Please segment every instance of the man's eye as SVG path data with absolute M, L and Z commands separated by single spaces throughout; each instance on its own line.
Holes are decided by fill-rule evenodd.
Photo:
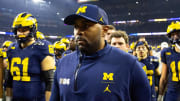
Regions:
M 107 33 L 107 35 L 110 35 L 110 33 Z
M 90 25 L 86 24 L 84 26 L 85 29 L 89 28 L 89 26 Z

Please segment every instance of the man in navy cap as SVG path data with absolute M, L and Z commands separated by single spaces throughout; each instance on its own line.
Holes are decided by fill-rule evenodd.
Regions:
M 102 9 L 95 5 L 85 4 L 80 6 L 76 13 L 68 16 L 64 20 L 65 24 L 72 25 L 74 26 L 74 34 L 78 49 L 72 53 L 62 58 L 58 63 L 57 69 L 55 73 L 54 84 L 53 83 L 52 93 L 50 101 L 150 101 L 150 86 L 147 78 L 145 73 L 142 68 L 137 59 L 127 53 L 116 48 L 110 46 L 104 39 L 104 35 L 108 29 L 107 24 L 108 26 L 108 18 L 106 12 Z

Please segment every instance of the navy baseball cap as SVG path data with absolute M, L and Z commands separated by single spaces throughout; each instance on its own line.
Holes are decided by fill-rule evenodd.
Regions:
M 69 25 L 73 25 L 75 20 L 80 17 L 84 18 L 93 22 L 94 22 L 104 25 L 108 25 L 108 17 L 105 11 L 101 8 L 96 5 L 88 4 L 84 4 L 80 6 L 76 12 L 77 13 L 68 16 L 64 19 L 64 23 Z

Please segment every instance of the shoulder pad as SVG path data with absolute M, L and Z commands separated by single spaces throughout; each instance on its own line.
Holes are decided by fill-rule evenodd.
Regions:
M 167 55 L 171 55 L 172 53 L 171 49 L 172 50 L 174 49 L 171 48 L 164 48 L 162 52 L 164 52 L 166 56 Z
M 11 44 L 8 48 L 8 50 L 12 50 L 16 49 L 17 43 L 15 42 Z

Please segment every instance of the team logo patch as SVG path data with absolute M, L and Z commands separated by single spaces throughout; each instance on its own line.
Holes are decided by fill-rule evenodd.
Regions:
M 59 80 L 59 84 L 64 85 L 69 85 L 70 83 L 70 78 L 60 78 Z
M 106 85 L 108 85 L 104 88 L 103 92 L 106 93 L 104 92 L 111 93 L 110 84 L 113 84 L 114 82 L 114 77 L 113 79 L 114 73 L 111 73 L 103 72 L 103 76 L 102 81 L 103 79 L 102 83 Z
M 87 6 L 82 6 L 84 7 L 80 7 L 77 11 L 76 14 L 82 13 L 86 13 Z
M 110 91 L 109 86 L 111 85 L 107 84 L 109 85 L 105 88 L 104 92 L 108 92 L 111 93 L 111 89 Z
M 158 62 L 160 60 L 156 59 L 152 59 L 152 57 L 150 61 L 153 62 Z
M 104 23 L 103 20 L 103 16 L 102 16 L 99 21 Z
M 113 81 L 113 77 L 114 73 L 109 73 L 109 74 L 105 72 L 103 74 L 103 80 L 108 80 Z

